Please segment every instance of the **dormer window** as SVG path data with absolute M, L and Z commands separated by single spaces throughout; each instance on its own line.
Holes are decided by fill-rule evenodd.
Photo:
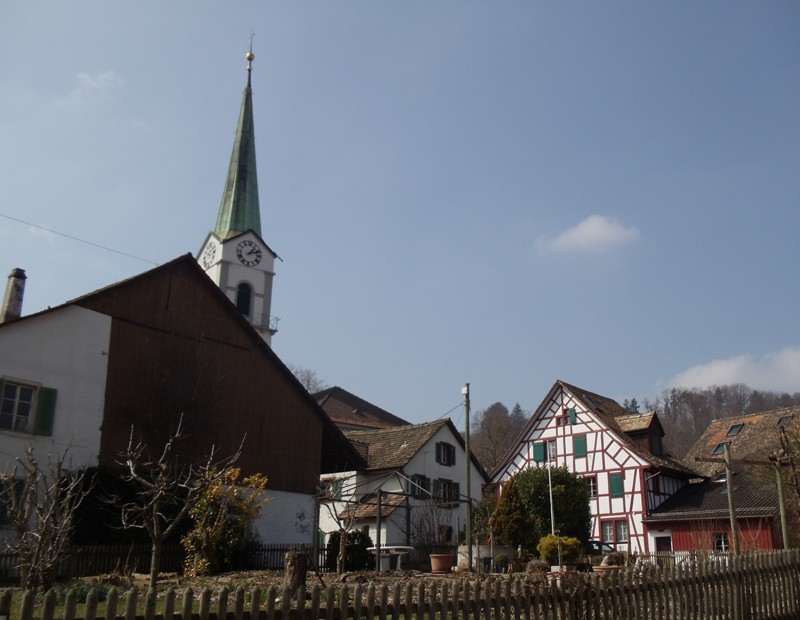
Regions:
M 743 427 L 743 423 L 739 423 L 731 426 L 727 434 L 729 437 L 737 435 L 742 429 Z

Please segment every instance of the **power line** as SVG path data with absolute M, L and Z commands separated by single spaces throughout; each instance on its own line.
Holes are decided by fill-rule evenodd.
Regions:
M 130 258 L 156 266 L 160 265 L 159 263 L 143 258 L 112 248 L 58 231 L 36 224 L 1 213 L 0 216 L 8 219 L 67 238 L 71 240 L 86 244 L 103 250 L 111 252 Z

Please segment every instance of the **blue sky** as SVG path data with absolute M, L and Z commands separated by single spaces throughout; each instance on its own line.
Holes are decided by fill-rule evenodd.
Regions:
M 216 220 L 246 73 L 244 56 L 251 31 L 255 32 L 253 84 L 263 236 L 279 256 L 272 312 L 282 319 L 272 345 L 280 357 L 411 421 L 431 421 L 460 404 L 462 384 L 470 382 L 474 409 L 499 401 L 533 410 L 557 378 L 617 399 L 654 397 L 671 384 L 693 387 L 739 382 L 761 389 L 800 392 L 800 293 L 796 273 L 800 251 L 800 5 L 796 2 L 366 2 L 48 2 L 9 0 L 0 7 L 0 270 L 26 269 L 25 314 L 53 306 L 198 249 Z M 121 255 L 22 223 L 18 219 L 117 250 Z

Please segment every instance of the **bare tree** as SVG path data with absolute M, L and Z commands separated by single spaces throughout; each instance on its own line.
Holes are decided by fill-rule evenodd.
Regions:
M 521 408 L 517 403 L 512 414 L 510 414 L 508 408 L 500 402 L 495 402 L 484 410 L 477 412 L 472 424 L 472 434 L 471 441 L 472 451 L 487 470 L 491 470 L 495 467 L 517 437 L 524 426 L 526 420 Z
M 196 501 L 211 485 L 225 477 L 233 464 L 239 457 L 241 446 L 234 455 L 215 461 L 215 452 L 213 445 L 209 456 L 201 463 L 183 463 L 177 453 L 177 444 L 184 438 L 180 419 L 176 429 L 168 438 L 158 459 L 153 461 L 147 454 L 147 445 L 134 442 L 134 431 L 132 427 L 127 449 L 123 452 L 120 464 L 124 470 L 123 479 L 137 488 L 136 498 L 127 502 L 117 497 L 110 498 L 111 502 L 121 509 L 123 528 L 145 529 L 151 541 L 150 587 L 155 589 L 160 568 L 161 552 L 163 544 L 188 514 Z
M 357 500 L 351 495 L 354 491 L 354 486 L 344 487 L 349 482 L 344 477 L 321 481 L 318 492 L 318 500 L 321 508 L 325 509 L 336 525 L 339 536 L 339 547 L 337 557 L 337 565 L 336 569 L 338 573 L 343 573 L 345 569 L 347 534 L 352 531 L 356 523 L 356 508 L 358 504 Z M 351 500 L 342 500 L 345 495 L 351 496 Z M 328 534 L 333 532 L 322 532 Z
M 295 376 L 310 394 L 314 394 L 323 390 L 328 387 L 327 383 L 317 375 L 316 371 L 306 368 L 290 364 L 288 364 L 289 368 Z
M 91 490 L 91 482 L 86 477 L 86 469 L 71 471 L 66 466 L 68 449 L 63 451 L 59 456 L 49 455 L 47 466 L 43 469 L 36 458 L 32 448 L 28 447 L 24 458 L 17 458 L 14 467 L 0 475 L 0 499 L 6 507 L 6 517 L 13 536 L 13 541 L 8 543 L 10 550 L 17 554 L 21 588 L 34 590 L 39 586 L 46 590 L 51 586 L 59 560 L 63 559 L 74 526 L 76 510 Z

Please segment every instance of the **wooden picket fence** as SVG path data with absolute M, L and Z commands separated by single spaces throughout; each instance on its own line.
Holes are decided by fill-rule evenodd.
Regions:
M 666 569 L 649 563 L 602 573 L 569 573 L 537 577 L 511 578 L 495 576 L 481 581 L 465 573 L 458 579 L 423 579 L 412 582 L 378 583 L 315 587 L 308 593 L 300 589 L 296 596 L 270 588 L 263 594 L 257 587 L 248 594 L 241 588 L 232 593 L 222 589 L 215 597 L 208 588 L 196 596 L 189 588 L 179 598 L 174 589 L 159 596 L 152 592 L 140 600 L 135 589 L 123 594 L 112 589 L 100 614 L 95 593 L 90 593 L 82 616 L 78 616 L 74 599 L 65 603 L 61 615 L 55 616 L 55 595 L 51 590 L 37 603 L 33 593 L 26 591 L 17 616 L 12 616 L 10 590 L 0 594 L 0 617 L 49 620 L 95 619 L 100 617 L 110 620 L 190 620 L 400 620 L 576 620 L 797 620 L 800 616 L 800 551 L 794 550 L 731 557 L 725 562 L 703 560 Z

